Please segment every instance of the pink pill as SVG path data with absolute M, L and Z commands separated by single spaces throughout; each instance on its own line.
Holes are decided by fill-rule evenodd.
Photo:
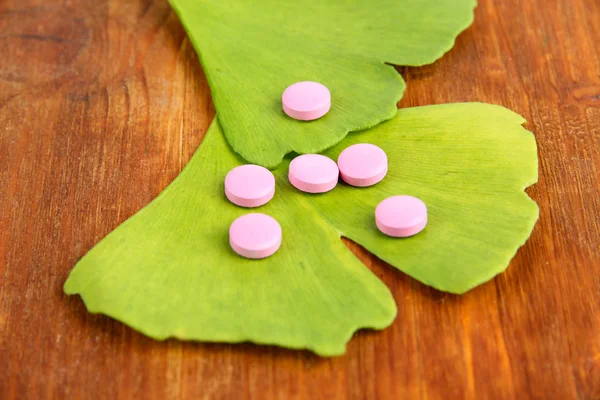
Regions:
M 424 229 L 427 223 L 427 207 L 420 199 L 410 196 L 403 195 L 390 197 L 384 200 L 375 209 L 376 224 L 379 230 L 385 234 L 394 237 L 406 237 L 415 235 Z
M 338 157 L 338 166 L 342 179 L 347 183 L 353 186 L 364 187 L 373 185 L 381 181 L 387 173 L 388 168 L 387 157 L 384 151 L 380 148 L 372 144 L 363 143 L 353 145 L 345 149 Z
M 330 92 L 325 86 L 319 83 L 310 81 L 304 81 L 293 84 L 284 90 L 282 97 L 283 110 L 286 114 L 291 117 L 298 120 L 314 120 L 323 116 L 329 111 L 331 104 Z
M 270 216 L 260 213 L 252 213 L 241 216 L 230 225 L 229 234 L 230 245 L 235 252 L 244 257 L 254 259 L 259 259 L 268 257 L 275 253 L 279 248 L 281 244 L 282 234 L 282 229 L 278 222 Z
M 331 190 L 337 185 L 339 174 L 338 168 L 335 162 L 329 158 L 325 156 L 317 154 L 305 154 L 297 157 L 292 160 L 289 167 L 288 177 L 291 184 L 299 190 L 310 193 L 323 193 Z
M 242 207 L 257 207 L 265 204 L 273 198 L 275 191 L 275 179 L 272 173 L 267 169 L 261 166 L 249 164 L 237 167 L 231 170 L 227 175 L 225 179 L 225 193 L 227 198 L 233 203 Z

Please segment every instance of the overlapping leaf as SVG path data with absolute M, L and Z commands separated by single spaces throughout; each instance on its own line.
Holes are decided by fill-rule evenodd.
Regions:
M 534 136 L 520 125 L 526 122 L 522 117 L 501 107 L 477 103 L 461 103 L 400 110 L 395 118 L 368 131 L 349 135 L 344 142 L 324 153 L 335 159 L 346 146 L 365 141 L 378 145 L 387 152 L 390 165 L 387 177 L 379 184 L 370 188 L 356 189 L 343 184 L 338 187 L 334 196 L 316 198 L 315 203 L 343 235 L 359 243 L 376 255 L 422 282 L 443 291 L 461 294 L 488 280 L 505 269 L 518 248 L 527 240 L 538 217 L 538 206 L 522 191 L 537 181 L 537 152 Z M 420 234 L 407 239 L 397 240 L 380 234 L 373 222 L 373 210 L 379 202 L 391 195 L 408 194 L 421 198 L 427 205 L 429 216 L 427 228 Z
M 402 79 L 388 63 L 415 66 L 431 63 L 452 47 L 456 36 L 472 22 L 475 0 L 372 0 L 368 1 L 322 0 L 283 1 L 279 0 L 248 1 L 244 0 L 171 0 L 199 55 L 210 85 L 219 120 L 226 137 L 233 149 L 249 162 L 273 167 L 280 163 L 284 155 L 292 150 L 301 153 L 319 152 L 339 142 L 349 132 L 368 128 L 393 117 L 405 86 Z M 326 85 L 332 93 L 332 109 L 324 118 L 307 123 L 293 120 L 282 113 L 281 94 L 288 85 L 303 80 L 317 81 Z
M 520 245 L 527 239 L 538 216 L 537 207 L 522 190 L 537 179 L 537 157 L 534 137 L 522 128 L 523 118 L 501 107 L 474 103 L 424 107 L 400 110 L 394 119 L 367 131 L 351 134 L 346 141 L 325 153 L 334 158 L 348 145 L 360 142 L 375 143 L 389 154 L 389 173 L 382 182 L 370 188 L 353 188 L 341 183 L 332 192 L 316 196 L 300 193 L 286 181 L 288 159 L 276 170 L 277 192 L 273 201 L 257 210 L 276 217 L 283 227 L 283 246 L 274 256 L 263 260 L 246 260 L 234 254 L 228 245 L 227 230 L 233 219 L 249 211 L 230 204 L 223 194 L 223 179 L 230 169 L 244 162 L 229 149 L 219 125 L 215 120 L 201 146 L 179 177 L 155 200 L 115 230 L 80 260 L 64 286 L 68 294 L 80 294 L 91 312 L 105 313 L 152 337 L 231 342 L 248 341 L 309 349 L 324 356 L 343 353 L 345 344 L 355 330 L 362 327 L 383 328 L 392 322 L 397 310 L 388 289 L 344 247 L 338 237 L 346 235 L 401 270 L 424 283 L 449 292 L 462 293 L 502 272 Z M 410 194 L 422 198 L 429 207 L 429 226 L 416 237 L 394 240 L 377 231 L 374 221 L 374 208 L 380 200 L 395 194 Z

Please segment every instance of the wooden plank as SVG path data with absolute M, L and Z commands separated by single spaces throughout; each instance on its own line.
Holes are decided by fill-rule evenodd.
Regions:
M 364 398 L 483 398 L 600 399 L 600 52 L 600 3 L 596 0 L 480 1 L 474 25 L 457 39 L 456 47 L 436 64 L 420 68 L 399 68 L 409 85 L 401 107 L 461 101 L 480 101 L 504 105 L 525 116 L 539 143 L 540 182 L 527 191 L 540 204 L 540 220 L 531 239 L 518 253 L 507 273 L 463 296 L 446 295 L 422 285 L 365 253 L 358 245 L 347 244 L 391 289 L 398 304 L 398 319 L 383 332 L 360 332 L 353 338 L 344 357 L 323 360 L 309 353 L 249 345 L 155 342 L 106 317 L 88 314 L 79 298 L 64 296 L 61 287 L 75 262 L 99 240 L 157 195 L 179 172 L 197 148 L 214 114 L 206 79 L 181 26 L 165 0 L 19 0 L 0 2 L 0 353 L 0 399 L 79 398 L 221 398 L 225 399 Z

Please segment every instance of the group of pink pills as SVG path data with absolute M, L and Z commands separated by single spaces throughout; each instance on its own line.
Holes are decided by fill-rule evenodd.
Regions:
M 289 165 L 288 178 L 291 184 L 300 191 L 311 193 L 325 193 L 335 188 L 340 178 L 349 185 L 359 187 L 371 186 L 383 180 L 387 173 L 388 167 L 387 156 L 381 148 L 372 144 L 363 143 L 353 145 L 347 148 L 339 155 L 337 163 L 328 157 L 317 154 L 304 154 L 293 159 Z M 282 229 L 278 222 L 270 216 L 262 213 L 249 213 L 238 218 L 230 225 L 229 238 L 231 247 L 238 254 L 246 258 L 257 259 L 268 257 L 279 249 L 282 239 Z M 384 234 L 394 237 L 406 237 L 415 235 L 424 229 L 427 223 L 427 208 L 420 199 L 410 196 L 403 195 L 389 197 L 381 202 L 375 209 L 375 220 L 377 228 Z M 231 202 L 241 207 L 252 208 L 261 206 L 269 202 L 275 196 L 275 178 L 269 170 L 261 166 L 249 164 L 233 168 L 225 177 L 225 195 Z M 299 82 L 287 88 L 282 95 L 283 110 L 290 117 L 301 120 L 313 120 L 321 117 L 329 111 L 331 103 L 329 90 L 324 86 L 315 82 Z

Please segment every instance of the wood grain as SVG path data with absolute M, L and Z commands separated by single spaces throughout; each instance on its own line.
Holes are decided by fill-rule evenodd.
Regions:
M 75 262 L 103 237 L 157 195 L 178 174 L 198 146 L 214 114 L 209 88 L 193 49 L 166 0 L 0 0 L 0 399 L 212 398 L 217 399 L 379 399 L 396 398 L 445 399 L 600 399 L 600 24 L 599 0 L 481 0 L 473 26 L 458 38 L 455 48 L 436 64 L 421 68 L 398 68 L 409 84 L 401 107 L 461 101 L 479 101 L 505 105 L 526 117 L 539 145 L 540 182 L 528 191 L 540 206 L 541 216 L 530 241 L 520 250 L 505 274 L 461 297 L 435 292 L 366 254 L 359 246 L 347 244 L 391 289 L 398 304 L 398 319 L 383 332 L 359 332 L 349 344 L 346 356 L 323 360 L 309 353 L 251 345 L 202 344 L 173 341 L 155 342 L 108 318 L 87 313 L 79 297 L 65 297 L 61 287 Z

